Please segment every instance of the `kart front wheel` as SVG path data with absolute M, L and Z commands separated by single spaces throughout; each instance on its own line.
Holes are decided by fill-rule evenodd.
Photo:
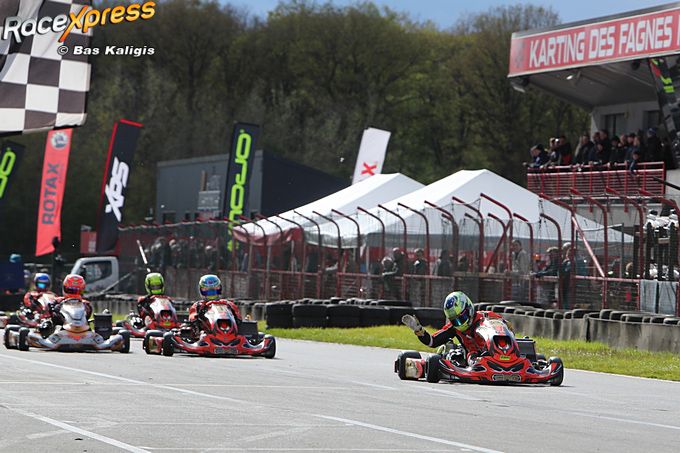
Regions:
M 433 354 L 428 357 L 426 364 L 426 368 L 425 375 L 427 382 L 432 383 L 438 383 L 441 378 L 440 367 L 440 362 L 441 356 L 438 354 Z
M 148 354 L 151 354 L 151 348 L 149 347 L 152 342 L 154 342 L 153 338 L 157 337 L 161 337 L 163 336 L 163 332 L 156 330 L 150 330 L 145 333 L 145 336 L 143 340 L 143 347 L 144 351 Z
M 401 380 L 414 380 L 414 378 L 408 378 L 406 375 L 406 359 L 421 359 L 420 353 L 413 351 L 403 351 L 399 353 L 399 354 L 395 363 L 395 370 Z
M 126 330 L 123 330 L 118 333 L 123 337 L 123 345 L 119 352 L 124 353 L 129 353 L 130 349 L 130 332 Z
M 19 329 L 19 334 L 18 349 L 22 351 L 27 351 L 29 350 L 28 339 L 29 329 L 27 328 L 23 328 Z
M 564 376 L 564 368 L 562 360 L 558 357 L 551 357 L 549 360 L 549 367 L 553 363 L 559 364 L 560 369 L 557 375 L 548 382 L 552 386 L 559 386 L 562 384 Z
M 271 338 L 271 341 L 269 349 L 263 354 L 264 357 L 270 359 L 274 358 L 274 357 L 276 353 L 276 341 L 274 337 L 269 335 L 265 338 L 265 342 L 267 337 Z
M 165 356 L 169 356 L 167 357 L 173 356 L 174 352 L 174 345 L 171 333 L 168 333 L 163 336 L 162 347 L 162 354 Z

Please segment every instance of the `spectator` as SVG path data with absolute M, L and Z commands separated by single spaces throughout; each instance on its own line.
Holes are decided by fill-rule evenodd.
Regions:
M 623 142 L 616 135 L 612 139 L 612 149 L 609 161 L 610 167 L 616 164 L 624 163 L 626 158 L 626 152 L 627 150 Z
M 561 135 L 557 140 L 557 150 L 560 157 L 560 161 L 559 165 L 571 165 L 572 161 L 572 146 L 567 140 L 565 135 Z
M 425 258 L 424 252 L 422 248 L 415 249 L 415 255 L 416 259 L 413 265 L 413 273 L 417 275 L 428 275 L 428 264 Z
M 657 132 L 656 128 L 649 128 L 647 131 L 647 139 L 645 145 L 644 155 L 647 162 L 658 162 L 663 161 L 663 157 L 661 141 L 657 136 Z
M 548 162 L 549 158 L 548 154 L 545 150 L 542 144 L 538 144 L 530 148 L 531 162 L 523 164 L 529 168 L 540 168 L 544 166 Z
M 519 300 L 523 301 L 527 299 L 526 283 L 527 283 L 526 279 L 524 278 L 529 272 L 530 261 L 528 253 L 522 249 L 522 243 L 518 240 L 513 240 L 512 245 L 512 259 L 511 270 L 513 274 L 512 287 L 512 296 L 514 300 Z
M 543 269 L 534 275 L 539 278 L 546 276 L 559 276 L 561 264 L 560 253 L 559 247 L 551 247 L 546 250 L 549 259 L 547 266 Z M 537 285 L 539 294 L 538 298 L 543 304 L 548 305 L 555 304 L 557 297 L 557 293 L 555 290 L 555 285 L 551 283 Z
M 560 165 L 561 156 L 559 150 L 559 138 L 549 138 L 548 160 L 546 166 L 555 166 Z
M 457 265 L 457 270 L 464 272 L 469 272 L 470 270 L 470 263 L 468 259 L 468 255 L 463 254 L 459 256 L 459 257 Z
M 627 163 L 627 170 L 634 174 L 637 173 L 638 168 L 641 161 L 641 153 L 638 147 L 633 147 L 631 158 Z M 636 138 L 636 142 L 639 143 L 639 139 Z
M 440 253 L 439 257 L 436 262 L 433 270 L 432 274 L 441 277 L 448 277 L 452 276 L 452 271 L 451 260 L 449 255 L 448 250 L 444 249 Z
M 606 143 L 602 138 L 602 131 L 597 135 L 598 139 L 594 141 L 595 147 L 591 152 L 588 159 L 588 164 L 596 166 L 600 166 L 609 162 L 610 156 L 610 148 L 611 144 L 607 139 Z
M 589 133 L 583 133 L 580 139 L 579 144 L 574 152 L 572 163 L 576 165 L 584 165 L 588 164 L 588 160 L 591 153 L 594 148 L 594 143 L 590 139 Z
M 602 145 L 604 151 L 608 156 L 611 152 L 612 146 L 611 141 L 609 137 L 608 131 L 605 129 L 600 129 L 599 132 L 599 140 Z

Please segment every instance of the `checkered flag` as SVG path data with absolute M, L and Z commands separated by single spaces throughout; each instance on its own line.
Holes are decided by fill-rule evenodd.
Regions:
M 0 0 L 0 135 L 20 134 L 83 125 L 86 119 L 86 100 L 89 89 L 91 66 L 86 55 L 72 55 L 73 46 L 89 47 L 92 32 L 85 33 L 74 27 L 64 43 L 57 42 L 62 32 L 52 32 L 25 37 L 19 43 L 12 34 L 5 40 L 1 39 L 6 17 L 17 16 L 24 20 L 62 15 L 77 14 L 83 7 L 91 5 L 91 0 Z M 62 56 L 56 50 L 62 45 L 68 46 L 69 53 Z

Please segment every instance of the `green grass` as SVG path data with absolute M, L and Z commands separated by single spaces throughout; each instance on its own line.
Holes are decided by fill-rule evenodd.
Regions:
M 680 355 L 669 353 L 655 353 L 630 349 L 622 350 L 613 349 L 603 343 L 589 342 L 579 340 L 561 341 L 544 338 L 535 338 L 538 352 L 548 356 L 560 356 L 567 368 L 595 371 L 634 376 L 680 381 Z M 434 350 L 421 344 L 408 328 L 401 326 L 380 326 L 367 328 L 332 328 L 270 329 L 266 331 L 276 337 L 285 338 L 399 349 L 410 349 L 429 352 Z M 260 328 L 264 331 L 265 325 L 261 321 Z

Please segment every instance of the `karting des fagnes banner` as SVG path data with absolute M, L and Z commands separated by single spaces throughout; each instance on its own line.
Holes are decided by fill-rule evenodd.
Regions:
M 20 162 L 24 153 L 24 146 L 9 141 L 4 143 L 0 147 L 0 217 L 3 202 L 7 199 L 10 182 L 13 176 L 17 171 Z
M 96 249 L 99 254 L 105 253 L 114 249 L 118 238 L 118 226 L 122 220 L 122 213 L 125 201 L 125 194 L 134 153 L 142 126 L 138 123 L 122 119 L 115 123 L 109 147 L 109 151 L 104 173 L 97 224 L 97 244 Z
M 36 247 L 35 255 L 40 256 L 54 252 L 53 239 L 58 238 L 61 242 L 61 231 L 60 227 L 61 213 L 72 134 L 72 129 L 64 129 L 66 130 L 50 131 L 47 136 L 43 167 L 37 224 Z
M 240 215 L 247 215 L 248 211 L 249 184 L 250 176 L 252 172 L 252 160 L 259 135 L 260 126 L 252 124 L 242 123 L 236 123 L 233 129 L 231 151 L 229 157 L 229 162 L 227 174 L 226 189 L 224 200 L 224 216 L 233 221 L 238 221 Z

